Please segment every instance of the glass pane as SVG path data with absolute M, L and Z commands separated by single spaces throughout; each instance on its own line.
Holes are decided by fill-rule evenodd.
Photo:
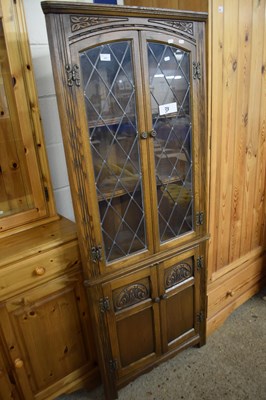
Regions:
M 189 53 L 170 45 L 148 42 L 149 77 L 153 124 L 153 128 L 156 133 L 154 141 L 154 154 L 155 158 L 158 208 L 160 240 L 163 242 L 193 230 L 193 186 L 191 141 L 192 143 L 192 131 L 190 97 L 190 57 Z
M 104 244 L 106 261 L 109 262 L 136 252 L 146 248 L 145 225 L 142 192 L 142 179 L 140 167 L 140 156 L 137 129 L 137 124 L 135 104 L 135 89 L 132 65 L 131 46 L 129 40 L 102 45 L 88 50 L 80 54 L 81 71 L 84 89 L 84 95 L 88 124 L 89 136 L 92 152 L 95 178 Z
M 31 209 L 34 207 L 32 192 L 25 155 L 25 147 L 22 139 L 14 96 L 12 81 L 7 55 L 5 40 L 2 27 L 2 23 L 0 21 L 0 218 Z

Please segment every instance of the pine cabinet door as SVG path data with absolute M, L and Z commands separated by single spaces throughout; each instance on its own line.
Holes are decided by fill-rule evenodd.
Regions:
M 8 360 L 7 362 L 5 351 L 3 345 L 2 347 L 1 338 L 0 336 L 0 400 L 19 400 L 20 398 L 18 391 L 16 387 L 16 383 L 15 378 L 12 372 L 12 368 L 9 365 Z
M 42 134 L 42 130 L 33 73 L 23 8 L 23 2 L 14 2 L 10 0 L 1 2 L 0 34 L 0 145 L 0 228 L 1 236 L 9 235 L 18 227 L 18 231 L 32 223 L 40 222 L 45 218 L 56 216 L 53 200 L 52 191 Z
M 15 298 L 10 299 L 1 310 L 1 328 L 4 334 L 5 348 L 8 349 L 15 376 L 25 399 L 50 399 L 62 393 L 62 386 L 65 391 L 70 383 L 74 388 L 73 382 L 76 380 L 80 382 L 88 377 L 89 371 L 93 371 L 95 356 L 91 341 L 92 335 L 88 330 L 90 323 L 80 274 L 59 278 L 34 290 L 29 291 Z
M 110 301 L 110 310 L 106 312 L 108 323 L 113 359 L 115 366 L 115 371 L 118 381 L 122 382 L 124 378 L 138 372 L 154 362 L 161 351 L 160 336 L 159 307 L 159 300 L 157 288 L 157 279 L 156 268 L 148 267 L 142 271 L 128 276 L 121 279 L 114 280 L 104 285 L 104 294 Z

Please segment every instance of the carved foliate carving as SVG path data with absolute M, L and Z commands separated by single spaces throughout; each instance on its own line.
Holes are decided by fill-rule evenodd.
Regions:
M 70 16 L 71 26 L 72 33 L 73 32 L 75 32 L 79 30 L 84 29 L 93 25 L 95 25 L 106 22 L 109 19 L 100 17 L 80 16 Z
M 191 35 L 195 34 L 194 33 L 193 28 L 193 22 L 174 21 L 173 21 L 171 24 L 171 25 L 180 31 L 182 31 Z
M 188 34 L 192 36 L 194 35 L 194 29 L 193 22 L 181 21 L 163 20 L 165 21 L 159 20 L 154 20 L 154 22 L 158 22 L 157 23 L 170 26 L 178 30 Z M 151 21 L 152 23 L 152 20 Z
M 116 297 L 114 301 L 114 307 L 116 311 L 123 309 L 138 303 L 150 297 L 149 289 L 143 284 L 137 283 L 133 284 L 122 289 L 122 290 Z
M 187 279 L 192 276 L 193 276 L 193 268 L 190 264 L 183 262 L 166 271 L 165 274 L 165 287 L 166 289 L 171 287 Z
M 71 28 L 72 32 L 76 32 L 83 29 L 100 24 L 105 23 L 112 21 L 112 22 L 116 21 L 125 20 L 124 18 L 122 19 L 115 18 L 110 18 L 95 16 L 78 16 L 72 15 L 70 16 Z

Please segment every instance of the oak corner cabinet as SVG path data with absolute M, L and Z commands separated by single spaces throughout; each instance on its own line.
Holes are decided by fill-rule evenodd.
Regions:
M 205 249 L 208 236 L 206 230 L 206 149 L 205 27 L 207 15 L 203 13 L 179 12 L 160 9 L 95 5 L 65 2 L 43 2 L 42 6 L 45 13 L 62 129 L 73 198 L 84 271 L 97 343 L 98 356 L 107 400 L 116 398 L 118 389 L 143 372 L 188 346 L 205 344 L 206 335 L 206 264 Z

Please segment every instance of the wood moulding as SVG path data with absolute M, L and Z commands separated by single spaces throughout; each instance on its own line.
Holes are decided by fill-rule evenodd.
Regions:
M 221 270 L 218 278 L 214 281 L 209 283 L 207 292 L 208 300 L 208 308 L 207 331 L 208 335 L 221 326 L 233 311 L 255 294 L 262 288 L 266 281 L 266 271 L 263 269 L 266 261 L 266 254 L 260 246 L 256 251 L 253 251 L 244 257 L 231 264 L 231 270 L 229 270 L 230 265 L 226 267 L 227 273 L 222 274 Z

